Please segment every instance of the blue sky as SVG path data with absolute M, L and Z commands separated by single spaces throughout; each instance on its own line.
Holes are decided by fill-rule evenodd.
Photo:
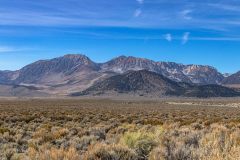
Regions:
M 82 53 L 87 55 L 93 60 L 97 62 L 103 62 L 119 55 L 128 55 L 147 58 L 157 61 L 172 61 L 187 64 L 198 64 L 211 65 L 215 67 L 223 73 L 227 72 L 232 73 L 240 70 L 240 0 L 122 0 L 43 0 L 39 1 L 35 0 L 0 0 L 0 70 L 13 70 L 18 69 L 29 63 L 33 62 L 40 59 L 48 59 L 70 53 Z

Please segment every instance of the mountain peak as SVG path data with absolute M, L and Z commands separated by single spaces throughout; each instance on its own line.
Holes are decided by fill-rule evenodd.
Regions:
M 152 60 L 145 58 L 130 56 L 120 55 L 122 56 L 119 56 L 115 58 L 114 58 L 111 60 L 109 61 L 118 60 L 132 60 L 130 59 L 135 60 L 139 60 L 152 61 Z
M 62 57 L 69 58 L 88 58 L 86 55 L 82 54 L 67 54 Z
M 26 66 L 21 69 L 19 75 L 17 79 L 17 82 L 26 83 L 41 83 L 47 81 L 52 81 L 59 78 L 55 78 L 51 79 L 51 76 L 56 75 L 60 76 L 61 75 L 70 75 L 77 72 L 88 72 L 98 70 L 98 64 L 97 64 L 90 60 L 87 56 L 80 54 L 68 54 L 61 57 L 58 57 L 53 59 L 45 60 L 41 60 Z
M 62 57 L 58 57 L 61 59 L 66 59 L 71 60 L 77 62 L 78 62 L 88 65 L 86 64 L 90 64 L 93 63 L 90 58 L 83 54 L 67 54 Z

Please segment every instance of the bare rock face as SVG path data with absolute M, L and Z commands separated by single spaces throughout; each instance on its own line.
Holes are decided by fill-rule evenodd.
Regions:
M 185 67 L 184 65 L 183 73 L 188 76 L 192 83 L 201 84 L 221 84 L 221 83 L 224 78 L 225 77 L 214 68 L 210 66 L 196 65 L 186 65 Z

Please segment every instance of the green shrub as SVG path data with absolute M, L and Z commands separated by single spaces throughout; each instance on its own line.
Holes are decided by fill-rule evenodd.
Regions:
M 123 135 L 122 139 L 121 141 L 130 148 L 135 150 L 139 157 L 139 159 L 147 159 L 148 156 L 152 149 L 156 146 L 155 135 L 152 133 L 142 132 L 138 131 L 140 132 L 129 132 Z

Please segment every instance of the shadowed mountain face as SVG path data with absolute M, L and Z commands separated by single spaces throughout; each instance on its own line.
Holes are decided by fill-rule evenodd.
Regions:
M 132 94 L 144 96 L 156 96 L 158 97 L 171 95 L 172 96 L 176 96 L 199 97 L 227 97 L 236 96 L 240 95 L 239 93 L 231 89 L 217 85 L 206 85 L 204 86 L 192 85 L 185 83 L 179 82 L 175 82 L 163 76 L 156 73 L 145 70 L 141 70 L 139 71 L 132 71 L 119 75 L 113 76 L 94 85 L 82 92 L 79 92 L 72 94 L 73 96 L 88 95 L 104 95 L 127 94 Z
M 184 96 L 189 97 L 198 97 L 202 98 L 217 97 L 235 97 L 240 96 L 240 92 L 239 92 L 236 90 L 228 88 L 223 86 L 217 85 L 208 85 L 196 86 L 195 84 L 195 86 L 188 89 L 184 94 Z
M 104 63 L 96 63 L 89 59 L 87 56 L 78 54 L 71 54 L 48 60 L 41 60 L 28 65 L 17 71 L 0 71 L 0 84 L 28 86 L 36 87 L 46 93 L 56 95 L 68 95 L 72 93 L 85 90 L 93 85 L 110 77 L 116 75 L 127 73 L 132 70 L 133 71 L 145 70 L 154 72 L 176 82 L 182 82 L 192 84 L 206 85 L 211 84 L 220 84 L 224 80 L 224 76 L 214 68 L 209 66 L 195 65 L 186 65 L 169 62 L 157 62 L 150 60 L 141 58 L 121 56 Z M 128 83 L 124 83 L 125 86 Z M 157 83 L 162 84 L 159 82 L 155 82 Z
M 167 93 L 179 91 L 180 92 L 183 88 L 176 82 L 170 80 L 170 79 L 166 78 L 163 76 L 156 73 L 145 70 L 140 70 L 142 71 L 130 71 L 124 74 L 120 75 L 113 76 L 94 85 L 88 89 L 83 92 L 87 94 L 91 92 L 98 92 L 115 91 L 119 93 L 141 92 L 150 93 L 155 93 L 160 95 L 167 94 Z

